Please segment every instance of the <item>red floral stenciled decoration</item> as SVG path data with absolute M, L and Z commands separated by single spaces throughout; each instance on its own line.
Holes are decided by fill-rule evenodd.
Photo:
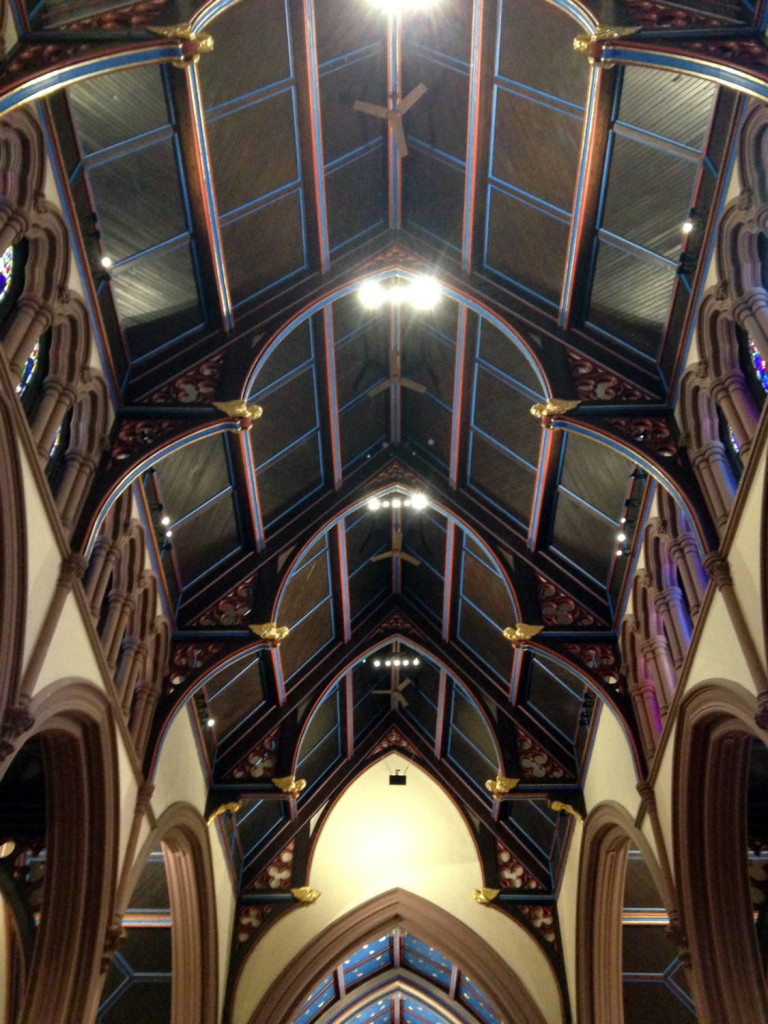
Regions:
M 214 661 L 223 648 L 222 644 L 215 642 L 194 642 L 175 644 L 172 649 L 168 679 L 169 687 L 177 687 L 187 682 L 191 677 Z
M 556 933 L 553 908 L 549 905 L 542 904 L 521 905 L 520 910 L 523 915 L 539 933 L 542 939 L 549 944 L 556 944 Z
M 519 736 L 518 743 L 520 770 L 521 776 L 526 779 L 562 779 L 568 774 L 533 738 L 518 727 Z
M 665 458 L 672 458 L 678 455 L 678 447 L 672 436 L 669 423 L 663 417 L 617 417 L 607 420 L 611 427 L 619 434 Z
M 633 16 L 643 28 L 682 28 L 703 27 L 710 28 L 721 27 L 727 23 L 720 19 L 707 15 L 696 13 L 690 10 L 659 2 L 655 0 L 624 0 L 625 7 Z
M 202 627 L 214 627 L 218 626 L 233 627 L 244 626 L 251 614 L 255 593 L 255 574 L 253 574 L 217 601 L 212 607 L 201 613 L 192 620 L 192 624 Z
M 251 904 L 241 910 L 238 918 L 237 939 L 239 943 L 244 943 L 256 933 L 262 925 L 266 917 L 272 908 L 270 904 Z
M 239 779 L 249 778 L 256 779 L 271 779 L 275 774 L 280 729 L 279 725 L 270 732 L 228 773 L 228 777 Z
M 574 660 L 582 664 L 607 685 L 612 686 L 618 686 L 620 679 L 616 651 L 610 643 L 569 643 L 564 645 Z
M 752 68 L 768 68 L 768 51 L 758 39 L 746 38 L 729 39 L 692 40 L 686 43 L 685 48 L 698 54 L 703 54 L 713 58 Z
M 572 598 L 545 577 L 537 575 L 538 585 L 538 595 L 541 609 L 542 621 L 545 626 L 576 626 L 593 627 L 598 624 L 596 619 Z
M 124 7 L 107 11 L 93 17 L 83 18 L 62 24 L 60 15 L 56 28 L 64 28 L 68 31 L 81 31 L 95 29 L 139 28 L 155 20 L 164 9 L 166 0 L 140 0 L 140 2 Z M 50 22 L 52 18 L 43 14 L 44 22 Z
M 566 354 L 570 364 L 571 373 L 576 385 L 578 397 L 584 401 L 617 400 L 641 400 L 650 398 L 650 395 L 634 385 L 576 352 L 568 350 Z
M 275 891 L 287 891 L 291 886 L 292 872 L 294 856 L 295 841 L 291 840 L 281 853 L 264 870 L 259 873 L 249 888 L 254 889 L 267 889 Z
M 393 747 L 399 747 L 408 751 L 413 754 L 416 754 L 414 747 L 408 742 L 396 728 L 392 728 L 386 735 L 377 745 L 372 752 L 372 755 Z
M 111 453 L 113 460 L 121 461 L 144 452 L 158 444 L 162 439 L 173 431 L 175 425 L 167 420 L 127 420 L 120 425 L 116 438 L 113 443 Z
M 215 392 L 225 357 L 225 353 L 217 353 L 208 359 L 198 364 L 179 377 L 152 393 L 146 401 L 150 404 L 158 405 L 189 404 L 209 404 Z
M 536 880 L 511 854 L 498 839 L 495 840 L 499 883 L 502 889 L 515 889 L 534 890 L 542 888 Z

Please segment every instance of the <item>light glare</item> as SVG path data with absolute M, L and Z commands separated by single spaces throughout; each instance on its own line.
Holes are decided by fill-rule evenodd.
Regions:
M 361 303 L 365 308 L 372 309 L 376 309 L 383 305 L 386 300 L 387 296 L 379 281 L 375 280 L 367 280 L 363 282 L 358 290 L 358 295 Z
M 428 504 L 427 496 L 420 492 L 416 492 L 412 497 L 411 502 L 413 509 L 422 510 L 426 508 Z
M 367 506 L 370 511 L 376 511 L 381 508 L 381 502 L 378 498 L 374 497 L 367 502 Z

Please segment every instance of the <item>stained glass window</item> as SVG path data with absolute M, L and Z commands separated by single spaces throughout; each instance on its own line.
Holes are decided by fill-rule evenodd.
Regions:
M 4 300 L 9 290 L 11 283 L 13 271 L 14 256 L 13 247 L 9 246 L 0 257 L 0 303 Z
M 765 391 L 768 392 L 768 368 L 765 361 L 752 340 L 753 339 L 749 339 L 749 349 L 751 362 L 756 376 Z
M 49 452 L 49 458 L 53 458 L 57 452 L 61 444 L 64 424 L 61 424 L 57 430 Z
M 39 364 L 40 354 L 40 343 L 37 342 L 28 356 L 19 382 L 16 387 L 16 391 L 19 396 L 23 394 L 35 374 Z
M 729 437 L 731 446 L 736 453 L 740 453 L 740 446 L 736 437 L 732 429 L 729 428 Z

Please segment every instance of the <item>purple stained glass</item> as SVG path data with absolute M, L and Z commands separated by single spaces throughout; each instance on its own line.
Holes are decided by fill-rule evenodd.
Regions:
M 34 346 L 28 356 L 19 382 L 16 387 L 16 393 L 20 396 L 24 393 L 38 366 L 40 353 L 40 346 L 38 341 Z
M 768 393 L 768 368 L 765 361 L 752 340 L 750 338 L 749 345 L 750 356 L 755 373 L 764 390 Z
M 3 253 L 0 259 L 0 302 L 4 299 L 9 289 L 11 282 L 13 270 L 13 247 L 9 246 Z

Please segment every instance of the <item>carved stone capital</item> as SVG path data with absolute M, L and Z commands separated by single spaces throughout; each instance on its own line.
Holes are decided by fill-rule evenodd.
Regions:
M 88 566 L 88 560 L 82 555 L 78 553 L 69 553 L 62 562 L 59 574 L 58 585 L 64 588 L 69 591 L 75 583 L 82 578 Z
M 651 784 L 646 780 L 642 780 L 636 784 L 636 788 L 644 804 L 649 811 L 656 809 L 655 793 Z
M 719 590 L 724 588 L 733 586 L 733 582 L 727 558 L 719 551 L 707 553 L 702 560 L 703 566 L 708 576 L 715 584 Z
M 123 926 L 121 921 L 110 926 L 107 930 L 101 960 L 101 969 L 102 973 L 108 969 L 113 959 L 115 953 L 125 941 L 127 937 L 127 931 Z

